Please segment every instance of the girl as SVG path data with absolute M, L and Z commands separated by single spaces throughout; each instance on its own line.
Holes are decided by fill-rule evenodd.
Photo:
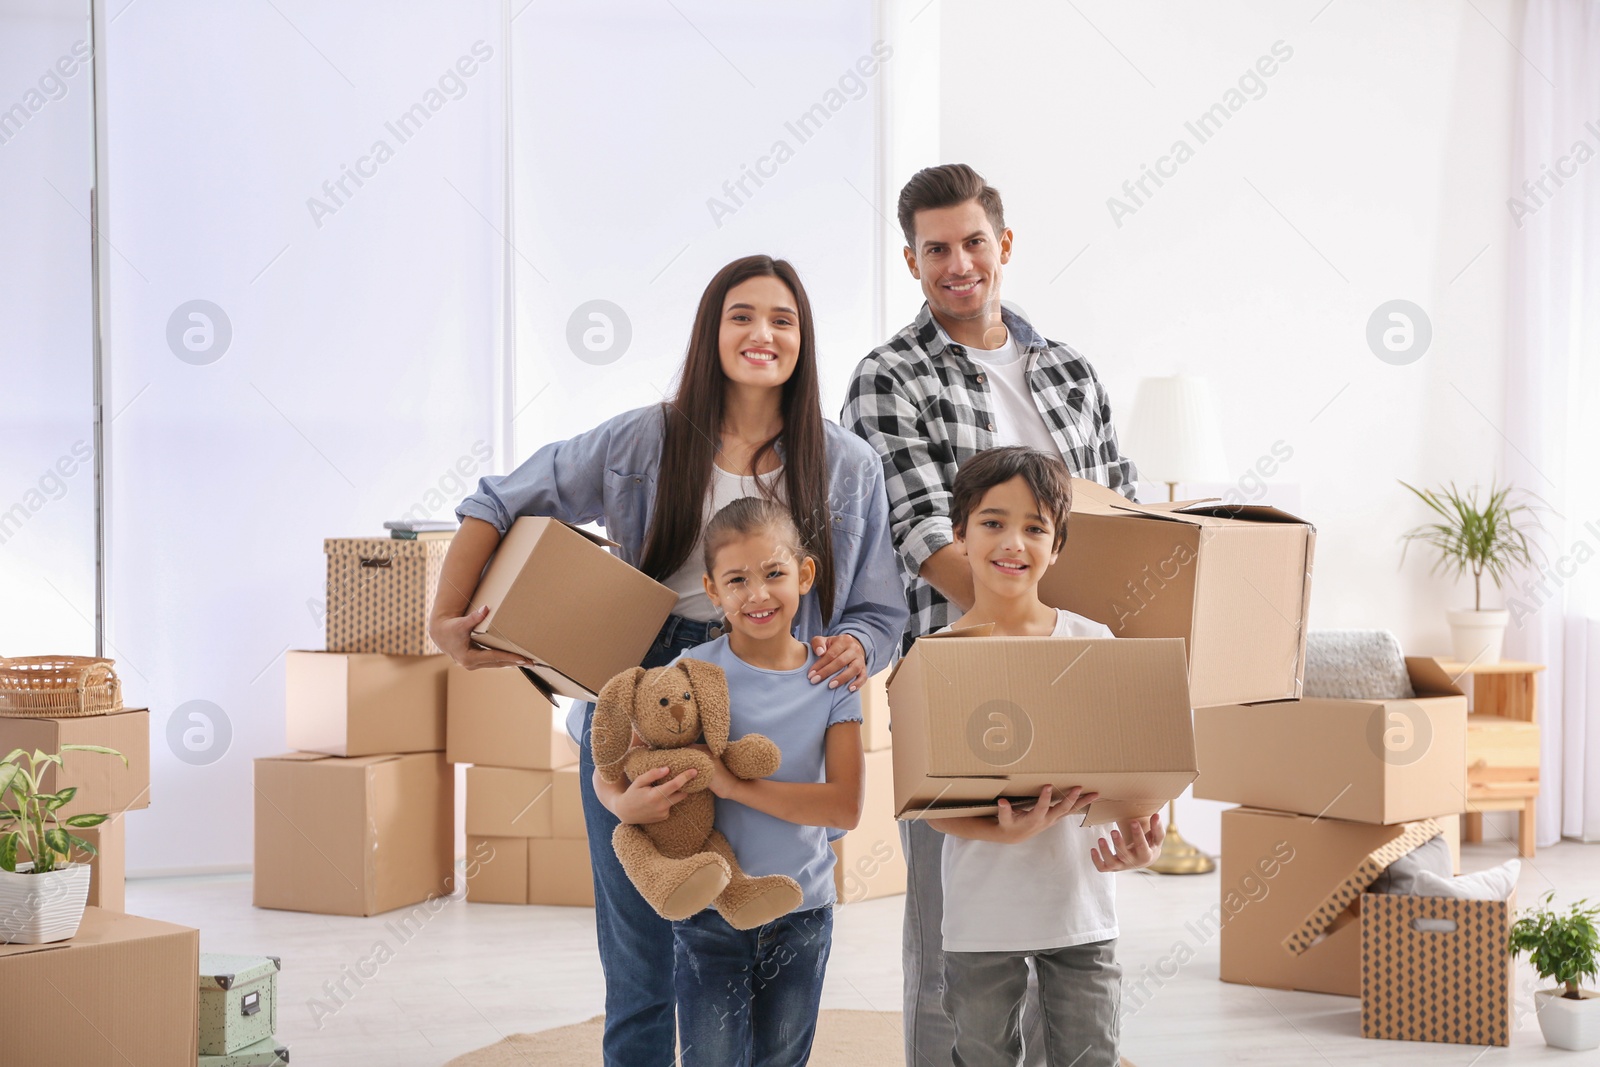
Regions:
M 731 708 L 730 741 L 755 732 L 769 737 L 783 754 L 779 770 L 768 779 L 742 780 L 728 773 L 714 757 L 711 788 L 717 799 L 715 826 L 727 839 L 746 875 L 786 874 L 799 882 L 803 896 L 799 908 L 757 929 L 737 931 L 711 907 L 674 925 L 679 1026 L 685 1067 L 785 1067 L 805 1064 L 811 1051 L 832 930 L 834 856 L 826 828 L 853 829 L 860 819 L 864 792 L 860 695 L 851 688 L 819 690 L 806 681 L 817 660 L 815 651 L 791 635 L 790 628 L 817 570 L 788 512 L 767 500 L 745 498 L 720 509 L 705 530 L 703 583 L 708 597 L 726 616 L 728 633 L 683 655 L 717 665 L 726 676 Z
M 816 570 L 816 588 L 799 602 L 796 633 L 817 653 L 807 680 L 852 690 L 890 663 L 908 613 L 889 538 L 881 462 L 865 442 L 821 417 L 810 301 L 788 262 L 754 255 L 728 264 L 712 279 L 700 300 L 676 394 L 669 402 L 626 412 L 573 439 L 544 446 L 508 476 L 485 478 L 456 511 L 462 524 L 444 563 L 430 630 L 439 647 L 467 669 L 524 665 L 517 656 L 473 646 L 469 634 L 485 615 L 462 616 L 484 567 L 510 524 L 520 515 L 547 515 L 575 524 L 601 522 L 621 558 L 679 592 L 679 601 L 641 665 L 663 666 L 683 650 L 721 634 L 701 578 L 701 529 L 716 509 L 739 497 L 758 496 L 785 504 Z M 608 1067 L 671 1063 L 675 1057 L 672 930 L 635 891 L 612 852 L 611 836 L 618 822 L 660 822 L 683 795 L 684 775 L 664 782 L 664 771 L 643 776 L 626 789 L 595 779 L 589 740 L 592 704 L 576 703 L 567 724 L 581 751 L 581 783 L 594 877 L 599 950 L 607 987 L 604 1057 Z

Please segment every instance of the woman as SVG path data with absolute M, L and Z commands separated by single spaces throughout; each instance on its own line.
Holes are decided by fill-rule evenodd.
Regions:
M 473 647 L 469 633 L 487 611 L 462 616 L 483 568 L 510 524 L 521 515 L 546 515 L 575 524 L 602 522 L 622 559 L 679 592 L 678 603 L 641 664 L 656 667 L 723 632 L 701 581 L 703 525 L 733 499 L 756 495 L 786 505 L 817 564 L 816 588 L 803 599 L 794 632 L 818 654 L 810 682 L 855 689 L 891 662 L 907 618 L 903 588 L 890 541 L 881 462 L 866 442 L 821 417 L 812 315 L 804 287 L 788 262 L 753 255 L 730 263 L 714 277 L 701 297 L 676 395 L 668 402 L 626 412 L 577 437 L 543 447 L 507 477 L 485 478 L 456 511 L 462 523 L 444 563 L 430 631 L 439 647 L 467 669 L 526 664 L 517 656 Z M 612 852 L 611 835 L 619 822 L 648 823 L 665 819 L 691 772 L 666 782 L 657 770 L 622 789 L 595 777 L 588 739 L 593 705 L 576 704 L 567 724 L 581 748 L 580 776 L 594 878 L 600 955 L 606 979 L 605 1064 L 620 1067 L 674 1062 L 673 929 L 640 898 Z

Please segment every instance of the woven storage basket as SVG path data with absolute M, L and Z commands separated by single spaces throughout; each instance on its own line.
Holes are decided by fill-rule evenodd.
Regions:
M 73 656 L 35 656 L 31 657 L 0 658 L 0 715 L 18 716 L 74 717 L 107 714 L 122 707 L 120 684 L 111 659 Z

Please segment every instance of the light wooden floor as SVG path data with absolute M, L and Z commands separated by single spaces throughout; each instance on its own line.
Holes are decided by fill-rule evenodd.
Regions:
M 508 1035 L 581 1021 L 602 1011 L 602 981 L 595 950 L 592 912 L 586 909 L 469 905 L 458 899 L 440 902 L 437 913 L 407 931 L 394 926 L 396 914 L 358 920 L 251 908 L 249 877 L 231 876 L 130 880 L 126 899 L 131 912 L 200 927 L 204 951 L 281 955 L 279 1038 L 290 1046 L 296 1067 L 336 1064 L 429 1067 Z M 1535 976 L 1524 962 L 1518 969 L 1519 1024 L 1510 1049 L 1365 1041 L 1359 1037 L 1359 1001 L 1347 998 L 1255 989 L 1218 982 L 1214 940 L 1124 1022 L 1124 1054 L 1141 1067 L 1303 1063 L 1484 1065 L 1543 1062 L 1561 1054 L 1545 1048 L 1531 1011 Z M 893 1011 L 900 1006 L 901 897 L 849 905 L 839 910 L 823 1006 Z M 1118 954 L 1129 977 L 1169 955 L 1185 927 L 1217 898 L 1215 874 L 1191 877 L 1121 876 L 1118 906 L 1122 933 Z M 1524 863 L 1518 901 L 1529 904 L 1553 886 L 1563 900 L 1600 896 L 1600 846 L 1563 843 Z M 1464 846 L 1463 869 L 1479 870 L 1514 856 L 1509 842 Z M 1594 1054 L 1564 1055 L 1562 1064 L 1595 1063 Z

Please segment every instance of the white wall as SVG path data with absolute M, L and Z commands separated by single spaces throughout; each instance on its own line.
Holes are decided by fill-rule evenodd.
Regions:
M 120 661 L 129 703 L 152 707 L 152 808 L 128 817 L 131 870 L 247 865 L 251 859 L 251 758 L 284 750 L 284 650 L 323 647 L 324 536 L 382 535 L 381 521 L 416 509 L 446 516 L 471 482 L 456 465 L 487 470 L 482 451 L 493 443 L 493 379 L 499 351 L 503 67 L 498 2 L 382 6 L 280 2 L 240 7 L 194 2 L 127 5 L 110 25 L 110 76 L 112 296 L 110 410 L 119 412 L 108 449 L 111 476 L 109 652 Z M 231 325 L 231 343 L 184 360 L 168 344 L 169 319 L 196 298 L 217 304 Z M 204 728 L 193 701 L 217 729 L 209 749 L 191 752 L 168 729 Z M 371 175 L 334 199 L 321 187 L 349 165 Z M 420 102 L 429 117 L 404 141 L 387 126 Z M 381 140 L 393 152 L 383 163 L 361 162 Z M 464 56 L 472 75 L 447 77 Z
M 1372 1 L 1139 6 L 1014 0 L 982 5 L 941 4 L 941 158 L 971 162 L 1002 191 L 1016 243 L 1004 290 L 1047 333 L 1088 355 L 1125 413 L 1140 377 L 1183 372 L 1209 377 L 1221 401 L 1229 462 L 1241 477 L 1280 440 L 1294 453 L 1275 475 L 1319 530 L 1310 626 L 1391 629 L 1410 653 L 1447 651 L 1444 608 L 1470 605 L 1470 588 L 1428 577 L 1425 558 L 1413 553 L 1401 570 L 1399 534 L 1424 518 L 1398 483 L 1488 482 L 1501 455 L 1500 400 L 1504 380 L 1511 109 L 1514 103 L 1522 6 L 1513 0 L 1394 5 Z M 1398 297 L 1420 304 L 1433 323 L 1432 347 L 1410 366 L 1384 364 L 1366 346 L 1366 321 L 1377 306 Z M 1280 40 L 1292 53 L 1204 144 L 1184 128 L 1215 103 Z M 1194 154 L 1139 206 L 1121 190 L 1182 138 Z M 1216 848 L 1216 805 L 1181 806 L 1178 823 L 1198 844 Z M 1106 202 L 1113 195 L 1136 208 L 1116 224 Z

